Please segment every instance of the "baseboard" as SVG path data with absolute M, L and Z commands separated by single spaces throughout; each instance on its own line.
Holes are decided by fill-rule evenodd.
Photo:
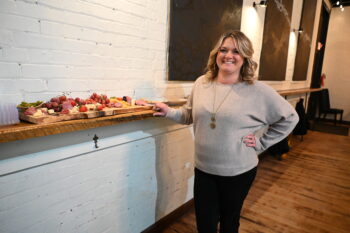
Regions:
M 194 202 L 192 198 L 191 200 L 190 200 L 179 207 L 173 211 L 156 222 L 146 229 L 141 232 L 142 233 L 158 233 L 160 232 L 171 224 L 175 221 L 179 219 L 180 217 L 186 213 L 192 208 L 194 207 Z

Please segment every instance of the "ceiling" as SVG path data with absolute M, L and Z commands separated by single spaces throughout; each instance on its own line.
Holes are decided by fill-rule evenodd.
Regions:
M 333 7 L 339 7 L 340 5 L 341 4 L 344 6 L 350 6 L 350 0 L 331 0 L 330 1 Z M 340 3 L 339 5 L 337 5 L 335 4 L 339 1 Z

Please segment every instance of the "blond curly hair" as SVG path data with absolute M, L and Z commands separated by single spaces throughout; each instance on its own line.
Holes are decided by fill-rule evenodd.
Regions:
M 240 31 L 234 30 L 235 31 L 230 31 L 222 35 L 210 53 L 205 71 L 205 75 L 209 81 L 214 81 L 218 74 L 218 67 L 216 63 L 217 54 L 220 48 L 224 41 L 228 38 L 232 38 L 236 43 L 237 49 L 240 55 L 244 58 L 244 62 L 241 68 L 240 73 L 240 80 L 252 84 L 256 78 L 254 75 L 258 65 L 252 58 L 254 52 L 252 44 L 248 37 Z

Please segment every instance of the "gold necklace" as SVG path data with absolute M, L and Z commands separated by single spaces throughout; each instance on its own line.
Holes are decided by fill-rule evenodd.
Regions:
M 217 83 L 215 83 L 215 91 L 213 105 L 213 112 L 211 114 L 211 120 L 210 127 L 211 129 L 215 129 L 216 127 L 216 115 L 220 108 L 227 98 L 233 89 L 231 85 L 231 87 L 229 91 L 227 93 L 224 98 L 219 105 L 215 111 L 216 94 L 216 89 Z

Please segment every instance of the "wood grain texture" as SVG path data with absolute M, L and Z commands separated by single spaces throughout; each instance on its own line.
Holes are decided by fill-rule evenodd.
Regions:
M 129 106 L 131 107 L 123 108 L 106 108 L 100 111 L 93 111 L 81 112 L 69 114 L 61 114 L 55 113 L 58 115 L 45 115 L 37 117 L 35 117 L 31 115 L 25 115 L 24 112 L 19 112 L 19 115 L 20 119 L 31 123 L 38 124 L 46 124 L 64 121 L 82 119 L 87 119 L 108 116 L 117 115 L 127 113 L 139 112 L 141 111 L 150 110 L 154 107 L 152 106 Z
M 297 89 L 285 90 L 277 91 L 280 95 L 284 96 L 293 95 L 303 94 L 308 93 L 321 91 L 323 89 L 321 88 L 300 88 L 302 89 Z
M 135 113 L 121 114 L 119 115 L 102 117 L 90 119 L 71 120 L 69 121 L 55 122 L 55 120 L 46 122 L 47 124 L 39 125 L 41 126 L 22 122 L 18 124 L 14 125 L 6 126 L 0 126 L 0 143 L 26 139 L 36 137 L 47 136 L 62 133 L 93 128 L 106 126 L 126 122 L 137 120 L 142 120 L 152 116 L 154 111 L 152 109 L 147 111 L 142 111 Z M 277 91 L 281 96 L 295 95 L 318 91 L 322 88 L 303 88 L 301 89 L 285 90 L 281 91 Z M 170 104 L 178 107 L 186 102 L 185 100 L 179 100 L 175 101 L 169 101 Z
M 191 200 L 187 202 L 169 214 L 157 221 L 157 222 L 141 232 L 142 233 L 146 233 L 159 232 L 163 231 L 166 227 L 188 212 L 190 212 L 193 208 L 194 204 L 194 200 L 192 198 Z M 189 215 L 189 218 L 183 219 L 187 221 L 187 225 L 185 222 L 185 227 L 191 227 L 191 225 L 194 220 Z
M 287 159 L 280 161 L 270 156 L 261 157 L 257 177 L 247 198 L 242 212 L 240 233 L 322 233 L 350 233 L 350 137 L 310 131 L 308 135 L 304 137 L 304 141 L 300 141 L 300 137 L 293 137 L 292 149 L 288 154 Z M 177 232 L 186 233 L 196 232 L 194 211 L 193 209 L 162 232 L 167 233 L 173 233 Z
M 42 122 L 48 124 L 36 125 L 22 122 L 18 124 L 14 125 L 6 126 L 0 126 L 0 143 L 26 139 L 36 137 L 47 136 L 62 133 L 93 128 L 100 127 L 138 120 L 142 120 L 152 116 L 154 111 L 152 110 L 142 111 L 134 113 L 121 114 L 123 110 L 118 110 L 119 112 L 112 114 L 119 114 L 119 115 L 100 117 L 89 119 L 72 120 L 57 122 L 54 120 L 49 119 L 47 122 Z M 285 90 L 281 91 L 277 91 L 281 96 L 295 95 L 318 91 L 323 88 L 303 88 L 301 89 Z M 178 107 L 186 102 L 185 100 L 176 100 L 167 102 L 172 106 L 176 106 Z
M 19 124 L 8 126 L 0 126 L 0 143 L 8 142 L 12 141 L 44 136 L 81 130 L 100 127 L 113 125 L 121 123 L 134 121 L 138 120 L 142 120 L 153 116 L 154 110 L 147 110 L 138 112 L 103 117 L 88 119 L 83 119 L 67 121 L 55 122 L 55 123 L 35 125 L 28 123 L 24 123 L 22 122 Z

